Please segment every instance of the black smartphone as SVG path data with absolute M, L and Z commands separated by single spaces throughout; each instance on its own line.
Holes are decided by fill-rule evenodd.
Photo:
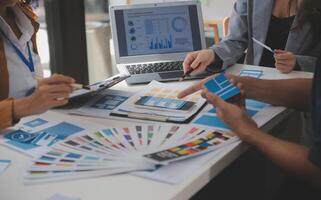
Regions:
M 135 105 L 145 107 L 162 109 L 163 111 L 164 109 L 167 110 L 186 111 L 190 110 L 195 104 L 195 102 L 181 100 L 179 99 L 174 99 L 164 98 L 149 96 L 142 96 L 139 100 L 135 102 Z

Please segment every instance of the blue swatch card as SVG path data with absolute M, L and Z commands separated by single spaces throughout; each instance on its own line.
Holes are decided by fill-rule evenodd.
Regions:
M 224 74 L 220 74 L 212 79 L 213 80 L 210 80 L 205 83 L 205 87 L 211 92 L 214 93 L 219 96 L 224 100 L 227 100 L 234 96 L 239 94 L 241 92 L 239 88 L 235 87 L 226 77 Z
M 261 70 L 241 70 L 240 75 L 241 76 L 245 76 L 250 77 L 259 78 L 263 75 L 263 71 Z

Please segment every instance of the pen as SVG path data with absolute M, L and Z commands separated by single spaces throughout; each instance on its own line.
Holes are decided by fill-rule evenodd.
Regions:
M 86 89 L 90 90 L 90 87 L 89 86 L 85 86 L 81 84 L 74 83 L 69 85 L 71 86 L 73 90 Z M 39 76 L 37 76 L 34 78 L 38 81 L 41 81 L 43 78 Z
M 253 37 L 252 36 L 253 41 L 266 49 L 274 54 L 275 52 L 275 50 L 274 50 L 270 47 L 264 44 Z
M 180 79 L 179 81 L 183 81 L 185 77 L 189 75 L 194 69 L 192 68 L 186 72 Z M 225 69 L 220 69 L 222 70 L 219 70 L 211 72 L 211 76 L 212 75 L 225 72 Z
M 190 68 L 186 73 L 185 72 L 179 80 L 180 82 L 184 80 L 186 77 L 187 76 L 188 76 L 196 69 L 197 69 L 197 67 L 195 68 Z

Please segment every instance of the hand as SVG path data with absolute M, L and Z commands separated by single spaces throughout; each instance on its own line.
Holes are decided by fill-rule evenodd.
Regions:
M 72 91 L 71 84 L 75 82 L 75 80 L 69 77 L 55 74 L 52 77 L 40 80 L 39 79 L 38 86 L 35 91 L 31 96 L 21 99 L 14 101 L 14 118 L 19 119 L 26 116 L 36 114 L 40 114 L 46 111 L 51 108 L 56 107 L 62 106 L 68 103 L 69 95 Z
M 181 99 L 200 90 L 204 88 L 204 84 L 208 81 L 212 79 L 216 75 L 211 75 L 213 76 L 210 76 L 187 88 L 179 93 L 177 97 Z
M 215 54 L 213 50 L 211 49 L 205 49 L 207 50 L 202 50 L 193 52 L 188 54 L 185 59 L 183 63 L 184 73 L 185 73 L 191 69 L 191 68 L 195 69 L 191 74 L 191 75 L 195 75 L 201 73 L 205 71 L 208 65 L 209 65 L 215 61 Z
M 281 50 L 275 50 L 275 56 L 274 54 L 275 60 L 275 67 L 282 73 L 289 73 L 293 71 L 296 65 L 296 57 L 293 53 Z
M 208 81 L 212 79 L 215 76 L 217 75 L 211 75 L 213 76 L 210 76 L 189 87 L 182 91 L 178 94 L 178 98 L 183 98 L 200 90 L 204 88 L 204 84 Z M 243 79 L 252 79 L 254 78 L 246 77 L 241 77 L 226 73 L 225 72 L 225 76 L 231 81 L 231 83 L 237 87 L 239 87 L 242 91 L 243 87 L 243 83 L 242 85 Z
M 253 135 L 251 135 L 257 131 L 254 130 L 258 130 L 257 124 L 249 117 L 247 115 L 244 110 L 237 106 L 226 102 L 224 101 L 218 96 L 210 92 L 206 89 L 205 88 L 202 92 L 202 96 L 206 98 L 209 103 L 216 107 L 217 115 L 225 123 L 231 128 L 233 132 L 239 136 L 243 141 L 247 142 L 251 141 L 251 139 Z

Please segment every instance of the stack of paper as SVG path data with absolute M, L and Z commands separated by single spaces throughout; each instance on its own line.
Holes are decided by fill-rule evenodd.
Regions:
M 34 159 L 32 165 L 28 170 L 25 179 L 25 183 L 36 183 L 50 181 L 100 176 L 146 170 L 154 170 L 160 165 L 167 165 L 172 162 L 200 155 L 220 148 L 239 139 L 232 134 L 201 128 L 196 126 L 184 125 L 134 125 L 136 126 L 109 128 L 84 134 L 79 134 L 73 135 L 67 139 L 53 145 L 51 149 Z

